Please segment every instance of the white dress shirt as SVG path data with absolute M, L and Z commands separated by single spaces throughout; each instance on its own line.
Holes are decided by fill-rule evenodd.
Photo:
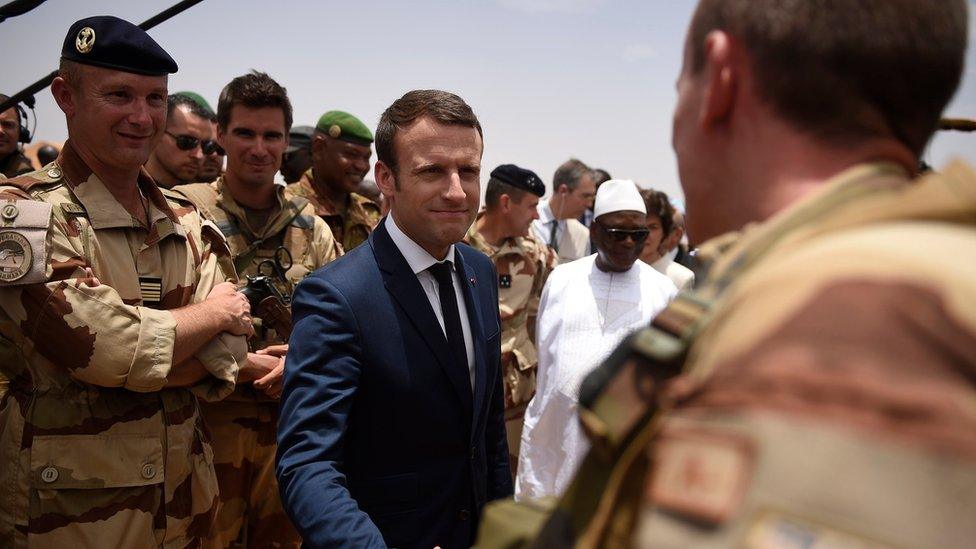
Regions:
M 542 242 L 549 246 L 553 223 L 556 223 L 556 250 L 560 263 L 573 261 L 589 254 L 589 230 L 576 219 L 567 219 L 557 220 L 551 208 L 549 201 L 540 202 L 537 207 L 539 219 L 532 221 L 533 234 Z
M 438 283 L 432 274 L 427 269 L 440 262 L 404 233 L 398 227 L 391 212 L 385 222 L 385 226 L 393 242 L 405 259 L 421 285 L 446 338 L 446 330 L 440 302 Z M 444 260 L 452 263 L 453 283 L 463 335 L 470 381 L 473 390 L 475 377 L 474 370 L 474 344 L 460 277 L 456 269 L 456 265 L 454 261 L 455 247 L 451 245 Z

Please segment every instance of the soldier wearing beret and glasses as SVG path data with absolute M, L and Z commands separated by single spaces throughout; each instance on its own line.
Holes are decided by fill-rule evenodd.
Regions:
M 193 204 L 160 188 L 142 168 L 165 131 L 168 76 L 178 65 L 154 40 L 133 24 L 111 16 L 85 18 L 71 26 L 64 41 L 60 71 L 50 90 L 66 117 L 68 137 L 55 165 L 0 183 L 0 369 L 11 381 L 0 412 L 0 538 L 14 547 L 193 547 L 208 532 L 217 506 L 217 478 L 197 399 L 218 400 L 232 392 L 247 349 L 245 337 L 253 333 L 247 301 L 227 279 L 236 273 L 222 271 L 217 258 L 227 250 L 218 230 L 202 222 Z

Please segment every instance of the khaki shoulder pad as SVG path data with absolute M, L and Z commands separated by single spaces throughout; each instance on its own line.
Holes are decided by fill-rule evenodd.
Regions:
M 47 169 L 43 169 L 34 171 L 8 179 L 3 182 L 3 186 L 8 186 L 15 187 L 25 192 L 29 192 L 38 187 L 56 184 L 60 184 L 63 178 L 63 171 L 55 165 Z
M 46 280 L 46 270 L 47 252 L 46 235 L 51 222 L 52 205 L 45 202 L 30 200 L 8 200 L 0 201 L 0 286 L 20 285 L 37 283 Z
M 220 257 L 231 257 L 231 252 L 229 246 L 224 236 L 216 224 L 212 221 L 208 219 L 203 219 L 201 226 L 201 238 L 209 244 L 213 253 Z
M 176 190 L 159 187 L 161 194 L 168 199 L 179 203 L 184 206 L 191 206 L 196 209 L 195 203 L 188 197 L 182 193 Z
M 217 200 L 217 195 L 216 191 L 212 185 L 208 183 L 193 183 L 195 184 L 180 185 L 167 190 L 168 195 L 181 197 L 182 200 L 188 200 L 194 204 L 198 209 L 205 209 L 215 204 Z

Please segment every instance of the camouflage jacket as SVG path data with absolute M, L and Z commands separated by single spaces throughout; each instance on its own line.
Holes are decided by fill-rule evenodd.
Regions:
M 33 166 L 28 158 L 21 152 L 21 151 L 16 150 L 5 158 L 0 159 L 0 174 L 8 178 L 10 178 L 28 173 L 34 170 Z
M 960 163 L 912 182 L 898 165 L 881 163 L 856 166 L 769 220 L 702 247 L 716 258 L 699 288 L 679 298 L 654 321 L 654 327 L 691 343 L 683 374 L 651 400 L 641 377 L 661 371 L 660 360 L 640 368 L 640 359 L 622 362 L 598 398 L 581 413 L 595 446 L 544 532 L 555 535 L 557 524 L 573 523 L 572 538 L 588 545 L 678 547 L 854 546 L 969 547 L 976 536 L 976 436 L 976 238 L 976 173 Z M 645 346 L 644 357 L 666 356 L 667 346 Z M 640 412 L 656 401 L 652 420 Z M 629 441 L 617 451 L 612 440 Z
M 527 404 L 534 393 L 535 385 L 534 372 L 538 362 L 534 336 L 536 319 L 541 293 L 549 274 L 559 262 L 555 252 L 531 236 L 506 239 L 498 248 L 489 244 L 476 229 L 477 222 L 472 225 L 464 239 L 466 243 L 489 256 L 496 268 L 498 275 L 499 310 L 502 328 L 501 343 L 502 360 L 505 364 L 514 366 L 515 372 L 505 367 L 506 395 L 506 407 Z
M 222 177 L 213 182 L 176 186 L 173 191 L 195 202 L 204 217 L 214 222 L 225 237 L 237 271 L 241 277 L 256 275 L 261 262 L 272 258 L 279 246 L 289 250 L 293 264 L 286 274 L 287 281 L 283 284 L 279 283 L 279 291 L 286 296 L 290 296 L 296 284 L 313 271 L 342 255 L 341 247 L 336 242 L 328 225 L 316 216 L 312 207 L 306 199 L 294 196 L 282 186 L 276 186 L 278 210 L 268 220 L 265 226 L 258 228 L 250 227 L 243 207 L 235 201 L 227 190 Z M 272 330 L 261 325 L 260 319 L 255 318 L 256 338 L 251 342 L 253 350 L 281 342 L 281 338 Z M 249 398 L 255 396 L 253 389 L 249 384 L 240 385 L 234 396 Z
M 197 398 L 217 399 L 231 393 L 246 350 L 244 338 L 224 335 L 207 344 L 195 355 L 212 375 L 190 390 L 165 388 L 171 368 L 177 324 L 169 310 L 204 300 L 213 286 L 226 279 L 215 254 L 224 247 L 218 231 L 206 228 L 191 203 L 161 192 L 144 171 L 137 182 L 150 201 L 148 230 L 123 209 L 67 142 L 57 161 L 38 171 L 0 183 L 0 356 L 0 368 L 11 381 L 0 410 L 0 545 L 7 547 L 44 546 L 183 547 L 206 535 L 217 503 L 217 487 L 210 445 L 202 427 Z
M 331 204 L 319 197 L 314 188 L 312 182 L 313 178 L 312 169 L 308 169 L 299 181 L 288 186 L 288 190 L 297 196 L 303 197 L 309 200 L 315 209 L 315 213 L 328 223 L 335 237 L 342 245 L 344 250 L 348 252 L 366 240 L 381 218 L 381 213 L 379 205 L 367 198 L 356 193 L 349 193 L 347 201 L 347 209 L 344 216 L 335 211 Z

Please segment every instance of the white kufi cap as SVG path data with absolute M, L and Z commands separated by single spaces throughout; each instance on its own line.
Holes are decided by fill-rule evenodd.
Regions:
M 594 218 L 610 213 L 621 211 L 635 211 L 646 214 L 646 208 L 644 200 L 640 195 L 637 185 L 632 180 L 624 180 L 612 179 L 601 184 L 595 197 Z

